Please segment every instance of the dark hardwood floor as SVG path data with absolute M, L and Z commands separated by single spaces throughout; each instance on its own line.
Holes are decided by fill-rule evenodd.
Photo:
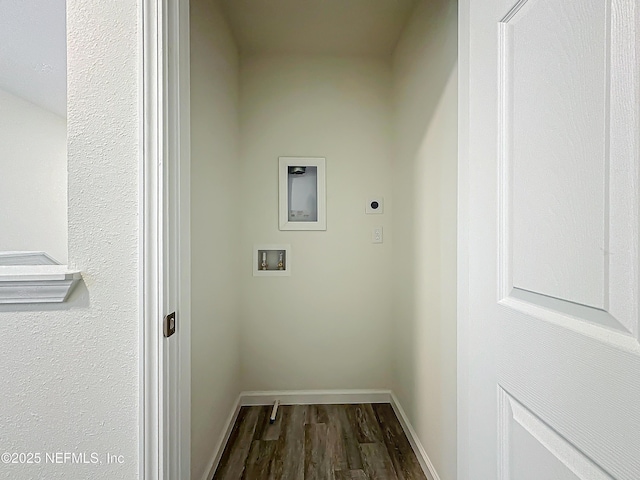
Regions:
M 427 480 L 390 404 L 359 404 L 355 405 L 313 405 L 279 406 L 276 423 L 269 425 L 271 406 L 245 407 L 241 409 L 213 480 Z

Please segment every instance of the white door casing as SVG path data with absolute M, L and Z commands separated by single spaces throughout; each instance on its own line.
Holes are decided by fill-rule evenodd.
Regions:
M 640 7 L 635 0 L 467 0 L 460 3 L 461 59 L 460 227 L 459 344 L 459 479 L 640 479 L 640 403 L 639 284 L 640 42 Z
M 141 162 L 141 250 L 142 268 L 141 313 L 141 419 L 140 478 L 147 480 L 178 480 L 190 478 L 190 161 L 189 60 L 189 0 L 146 0 L 141 4 L 142 34 L 142 66 L 141 91 L 143 119 L 141 130 L 143 136 Z M 163 316 L 176 311 L 176 333 L 167 339 L 163 335 Z

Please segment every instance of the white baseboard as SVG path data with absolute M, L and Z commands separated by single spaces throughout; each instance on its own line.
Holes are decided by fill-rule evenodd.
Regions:
M 210 461 L 202 480 L 211 480 L 220 461 L 226 445 L 229 439 L 241 407 L 241 396 L 238 397 L 230 414 L 225 425 L 223 432 L 214 451 L 214 455 Z
M 408 419 L 395 394 L 392 391 L 391 396 L 391 405 L 394 410 L 399 421 L 418 459 L 423 471 L 429 480 L 441 480 L 434 466 L 421 443 L 416 433 Z
M 390 390 L 301 390 L 299 391 L 247 391 L 240 394 L 227 421 L 225 430 L 219 441 L 213 457 L 210 462 L 210 467 L 201 480 L 211 480 L 219 463 L 226 444 L 229 438 L 241 407 L 246 406 L 271 405 L 278 399 L 282 405 L 340 404 L 377 403 L 390 403 L 411 445 L 425 474 L 429 480 L 440 480 L 440 478 L 394 393 Z
M 391 390 L 294 390 L 292 391 L 258 391 L 242 392 L 240 395 L 240 401 L 242 406 L 266 405 L 274 404 L 275 400 L 279 400 L 281 405 L 300 405 L 323 404 L 346 404 L 369 403 L 390 403 L 391 399 Z

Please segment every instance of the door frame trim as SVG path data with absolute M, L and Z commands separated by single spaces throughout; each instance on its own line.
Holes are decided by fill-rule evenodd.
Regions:
M 143 0 L 138 11 L 140 28 L 139 59 L 140 160 L 139 203 L 140 253 L 139 280 L 140 284 L 139 375 L 139 478 L 147 480 L 173 480 L 165 469 L 167 455 L 171 465 L 176 465 L 180 478 L 190 478 L 190 382 L 190 157 L 190 129 L 189 0 Z M 165 292 L 172 283 L 176 286 L 175 303 L 178 316 L 178 365 L 173 366 L 178 379 L 177 391 L 167 392 L 172 384 L 165 384 L 164 375 L 166 364 L 162 320 L 167 299 Z M 164 404 L 164 396 L 169 393 L 176 396 L 178 410 L 170 413 Z M 172 422 L 178 437 L 170 439 L 174 449 L 164 443 L 168 422 Z M 174 269 L 167 269 L 170 256 L 176 265 Z M 168 197 L 168 188 L 176 194 Z M 165 241 L 170 234 L 171 242 Z
M 458 184 L 457 241 L 457 479 L 462 480 L 470 479 L 469 420 L 469 400 L 470 396 L 469 373 L 471 366 L 469 352 L 471 344 L 470 331 L 469 288 L 469 243 L 470 179 L 469 133 L 470 123 L 469 111 L 470 105 L 470 0 L 458 0 L 458 7 Z

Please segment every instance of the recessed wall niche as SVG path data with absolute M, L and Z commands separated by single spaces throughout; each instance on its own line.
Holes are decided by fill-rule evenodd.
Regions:
M 0 214 L 3 230 L 0 240 L 0 252 L 45 252 L 59 264 L 68 264 L 67 217 L 67 113 L 66 88 L 67 84 L 66 37 L 66 0 L 52 0 L 44 2 L 36 0 L 11 0 L 0 4 L 0 16 L 3 20 L 3 26 L 0 30 L 0 45 L 2 45 L 0 83 L 0 159 Z
M 279 230 L 326 230 L 326 191 L 325 158 L 313 157 L 279 157 Z
M 0 177 L 0 216 L 4 233 L 0 237 L 0 304 L 63 303 L 80 279 L 80 271 L 68 269 L 67 174 L 67 11 L 66 0 L 10 0 L 0 3 L 0 17 L 3 21 L 0 37 L 2 71 L 0 75 Z

